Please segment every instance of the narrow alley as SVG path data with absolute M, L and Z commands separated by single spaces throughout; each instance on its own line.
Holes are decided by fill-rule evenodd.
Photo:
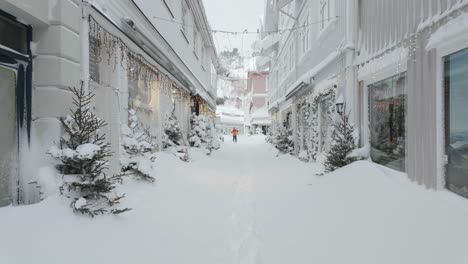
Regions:
M 320 172 L 320 166 L 313 163 L 302 163 L 290 155 L 276 157 L 277 151 L 264 141 L 264 136 L 240 137 L 237 145 L 227 135 L 220 150 L 209 157 L 202 153 L 192 152 L 193 162 L 182 163 L 174 156 L 163 153 L 158 157 L 158 170 L 160 177 L 154 185 L 127 180 L 117 191 L 124 192 L 133 190 L 124 203 L 134 210 L 117 217 L 105 216 L 93 219 L 72 214 L 62 197 L 56 195 L 41 203 L 28 206 L 3 208 L 0 213 L 0 263 L 57 263 L 80 264 L 92 259 L 94 263 L 154 263 L 258 264 L 309 263 L 463 263 L 467 260 L 468 232 L 464 227 L 468 219 L 468 211 L 461 199 L 458 204 L 451 194 L 431 192 L 410 183 L 405 177 L 368 162 L 360 162 L 333 174 L 314 176 L 313 171 Z M 423 254 L 429 249 L 432 254 Z

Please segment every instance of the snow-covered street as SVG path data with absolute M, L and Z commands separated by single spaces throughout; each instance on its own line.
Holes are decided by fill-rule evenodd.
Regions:
M 303 163 L 290 156 L 276 157 L 276 151 L 259 136 L 239 138 L 239 144 L 231 143 L 228 137 L 220 150 L 209 157 L 197 152 L 192 153 L 194 161 L 186 164 L 167 154 L 159 154 L 159 177 L 154 185 L 128 180 L 118 191 L 127 193 L 125 205 L 134 208 L 131 212 L 117 216 L 103 216 L 92 219 L 72 213 L 64 197 L 54 196 L 39 204 L 19 207 L 0 208 L 0 263 L 12 264 L 137 263 L 169 263 L 173 264 L 198 263 L 210 264 L 229 263 L 253 264 L 298 263 L 468 263 L 468 228 L 468 212 L 465 203 L 453 194 L 429 191 L 410 183 L 402 176 L 367 162 L 358 162 L 333 174 L 315 177 L 314 172 L 321 170 L 318 165 Z

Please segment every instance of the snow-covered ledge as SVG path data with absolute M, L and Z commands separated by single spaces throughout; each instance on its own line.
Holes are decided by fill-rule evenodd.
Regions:
M 371 84 L 385 79 L 406 71 L 407 69 L 407 65 L 408 53 L 407 49 L 403 47 L 399 47 L 381 56 L 371 60 L 365 63 L 360 65 L 358 72 L 358 79 L 365 82 L 367 84 Z
M 467 47 L 468 39 L 468 15 L 466 13 L 450 21 L 446 24 L 438 29 L 429 39 L 426 49 L 428 51 L 432 49 L 437 49 L 438 53 L 440 52 L 445 53 L 444 50 L 449 50 L 453 51 L 455 48 L 462 47 L 462 49 Z M 465 47 L 463 47 L 464 43 Z

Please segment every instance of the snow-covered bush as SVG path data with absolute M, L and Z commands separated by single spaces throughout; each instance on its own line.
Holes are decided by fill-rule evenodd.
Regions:
M 193 115 L 191 119 L 191 130 L 189 136 L 189 142 L 192 147 L 196 147 L 201 148 L 203 143 L 204 144 L 208 143 L 208 121 L 206 117 L 202 115 L 197 116 Z
M 175 114 L 175 107 L 174 109 L 168 117 L 167 117 L 164 128 L 164 132 L 166 136 L 165 138 L 164 147 L 165 148 L 173 146 L 180 146 L 185 145 L 182 130 L 180 126 L 179 122 Z
M 164 128 L 164 132 L 162 140 L 163 148 L 167 151 L 172 153 L 178 157 L 182 161 L 186 162 L 190 161 L 190 157 L 188 149 L 188 144 L 186 140 L 183 135 L 183 132 L 180 126 L 179 122 L 175 113 L 175 109 L 167 116 Z
M 348 165 L 356 161 L 364 159 L 361 157 L 355 155 L 356 146 L 354 136 L 354 126 L 350 123 L 349 119 L 350 113 L 345 113 L 341 115 L 340 114 L 341 120 L 334 124 L 334 130 L 332 136 L 332 143 L 330 152 L 326 155 L 325 168 L 327 172 L 331 172 L 335 170 Z
M 265 139 L 267 143 L 273 144 L 274 139 L 277 137 L 278 133 L 279 133 L 277 129 L 269 128 L 267 132 L 266 137 Z
M 200 116 L 193 115 L 191 121 L 191 131 L 189 136 L 189 140 L 190 146 L 200 148 L 205 147 L 207 150 L 207 155 L 211 154 L 213 150 L 216 150 L 220 148 L 220 143 L 219 136 L 215 130 L 213 122 L 207 117 L 203 115 L 198 115 Z
M 60 161 L 60 163 L 57 167 L 61 173 L 65 175 L 63 184 L 60 188 L 61 193 L 73 199 L 71 203 L 73 211 L 93 217 L 99 214 L 109 213 L 118 214 L 130 210 L 129 208 L 119 209 L 114 208 L 125 195 L 117 196 L 110 193 L 115 189 L 116 183 L 122 182 L 122 175 L 115 175 L 108 177 L 104 171 L 108 168 L 108 160 L 111 156 L 110 145 L 106 140 L 105 134 L 101 133 L 101 129 L 107 125 L 104 121 L 97 117 L 91 110 L 91 105 L 94 94 L 84 90 L 83 86 L 79 89 L 74 88 L 70 90 L 74 93 L 73 103 L 76 109 L 72 110 L 72 115 L 60 120 L 66 133 L 61 137 L 59 146 L 54 146 L 50 148 L 48 152 L 51 156 Z
M 131 109 L 129 112 L 129 125 L 122 125 L 122 132 L 123 137 L 122 142 L 122 147 L 123 149 L 121 159 L 120 159 L 123 172 L 132 174 L 146 181 L 151 182 L 155 182 L 155 164 L 157 147 L 155 137 L 151 135 L 149 129 L 145 129 L 139 121 L 135 110 Z
M 292 129 L 289 129 L 281 128 L 275 136 L 272 141 L 275 148 L 279 150 L 280 153 L 287 154 L 292 154 L 294 151 L 294 142 Z

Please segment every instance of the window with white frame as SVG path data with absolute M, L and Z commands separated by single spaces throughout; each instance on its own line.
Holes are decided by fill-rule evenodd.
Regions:
M 302 35 L 302 53 L 306 53 L 308 51 L 309 47 L 309 16 L 307 16 L 306 19 L 303 24 Z
M 320 18 L 321 24 L 320 22 L 321 28 L 321 30 L 324 30 L 331 20 L 331 1 L 333 0 L 320 0 Z
M 174 0 L 162 0 L 168 10 L 172 17 L 174 17 L 173 8 L 174 2 L 173 4 Z
M 193 51 L 197 57 L 198 59 L 199 44 L 199 40 L 198 31 L 196 27 L 194 27 L 193 36 L 193 43 L 194 43 L 193 47 Z
M 184 34 L 186 38 L 187 36 L 187 31 L 188 13 L 188 8 L 186 3 L 185 0 L 183 0 L 182 3 L 182 31 Z
M 288 70 L 291 71 L 294 67 L 294 57 L 295 59 L 294 52 L 294 46 L 291 42 L 289 49 L 289 66 Z
M 202 44 L 201 51 L 201 62 L 203 66 L 205 62 L 205 48 Z

